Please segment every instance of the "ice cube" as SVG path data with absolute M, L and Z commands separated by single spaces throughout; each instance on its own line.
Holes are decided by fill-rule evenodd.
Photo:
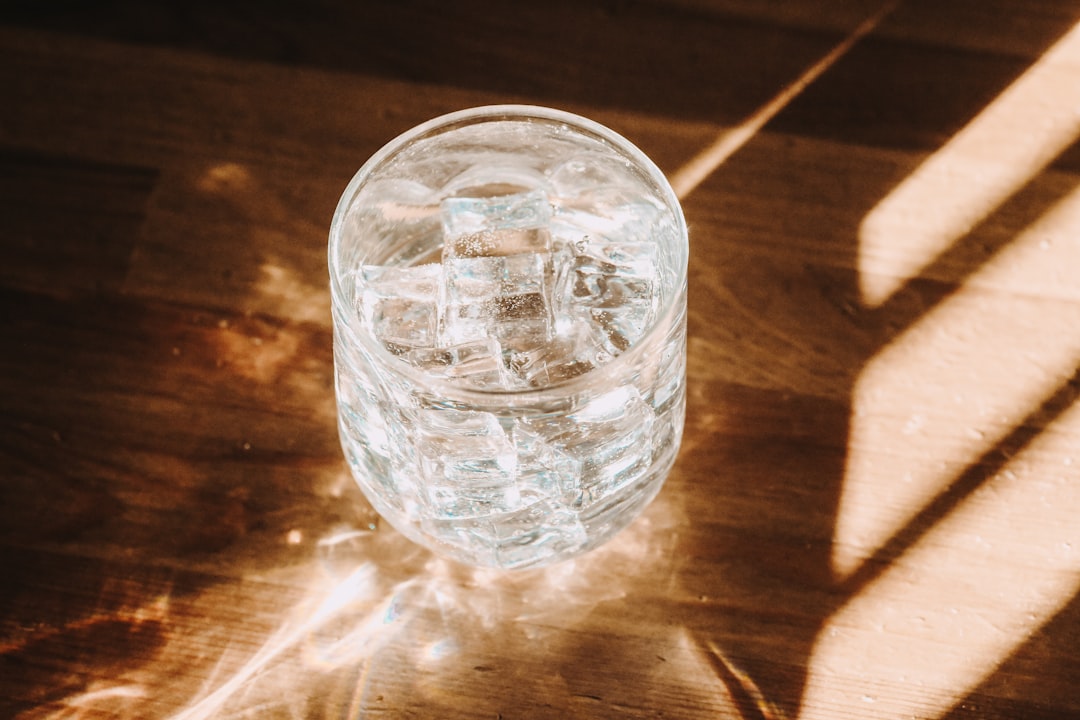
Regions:
M 607 153 L 585 151 L 570 157 L 553 168 L 547 177 L 552 187 L 553 195 L 562 199 L 575 200 L 593 193 L 602 188 L 625 187 L 634 176 L 631 167 L 627 161 Z
M 392 352 L 401 354 L 413 348 L 435 346 L 436 333 L 438 289 L 441 269 L 438 264 L 432 263 L 409 267 L 368 265 L 361 267 L 358 276 L 359 311 L 366 328 Z
M 544 562 L 549 558 L 576 550 L 584 544 L 587 538 L 586 532 L 576 513 L 549 500 L 543 500 L 498 518 L 492 525 L 492 539 L 496 559 L 500 566 L 511 568 L 519 568 Z
M 638 302 L 614 309 L 592 308 L 589 312 L 591 318 L 606 339 L 604 349 L 614 356 L 626 351 L 636 340 L 642 336 L 651 323 L 652 307 Z
M 634 171 L 629 161 L 594 152 L 586 152 L 568 159 L 552 170 L 549 176 L 553 197 L 558 198 L 552 225 L 555 236 L 573 241 L 584 235 L 611 241 L 638 242 L 653 240 L 655 226 L 665 215 L 664 207 L 656 198 L 654 193 Z
M 510 389 L 514 384 L 515 378 L 509 375 L 504 363 L 501 348 L 497 340 L 490 338 L 481 338 L 446 347 L 432 348 L 416 348 L 406 354 L 405 359 L 411 364 L 430 374 L 450 379 L 476 388 L 495 389 Z
M 518 456 L 517 472 L 518 484 L 523 498 L 559 500 L 566 499 L 565 495 L 568 488 L 573 488 L 581 474 L 581 461 L 565 452 L 518 422 L 509 430 Z
M 551 210 L 546 194 L 538 190 L 510 195 L 479 198 L 450 197 L 443 201 L 443 282 L 438 324 L 438 341 L 445 346 L 490 336 L 498 339 L 505 353 L 545 343 L 551 334 L 552 320 L 550 298 L 553 276 L 551 242 L 548 226 Z
M 521 501 L 516 479 L 517 457 L 514 447 L 494 415 L 477 411 L 465 411 L 446 408 L 424 408 L 418 415 L 416 444 L 420 462 L 424 500 L 431 516 L 444 518 L 477 517 L 517 509 Z
M 597 325 L 567 317 L 556 320 L 554 336 L 547 344 L 512 353 L 509 359 L 510 370 L 526 384 L 532 387 L 546 387 L 579 376 L 607 362 L 613 355 L 607 350 L 608 338 Z
M 615 308 L 634 302 L 654 304 L 658 290 L 657 263 L 657 245 L 649 242 L 615 242 L 588 240 L 574 245 L 569 278 L 573 304 L 592 307 Z
M 481 518 L 452 519 L 448 518 L 425 518 L 421 520 L 424 530 L 433 536 L 448 554 L 470 561 L 506 568 L 521 568 L 542 564 L 550 559 L 580 549 L 587 540 L 586 530 L 575 512 L 550 500 L 540 500 L 514 510 Z
M 581 472 L 577 477 L 569 478 L 570 484 L 563 491 L 575 497 L 574 505 L 584 507 L 599 501 L 644 476 L 653 461 L 651 435 L 655 414 L 633 386 L 622 386 L 592 399 L 573 413 L 559 416 L 542 416 L 524 419 L 520 422 L 528 431 L 538 435 L 564 453 L 581 461 Z
M 660 301 L 660 285 L 657 268 L 658 252 L 655 243 L 591 241 L 587 239 L 571 245 L 572 255 L 568 267 L 560 271 L 557 309 L 571 316 L 587 316 L 604 334 L 606 350 L 614 356 L 623 352 L 648 330 Z
M 550 239 L 548 229 L 551 217 L 551 205 L 546 194 L 540 190 L 529 191 L 490 197 L 449 197 L 442 201 L 442 215 L 444 234 L 444 254 L 450 257 L 477 257 L 550 252 Z
M 550 337 L 552 321 L 549 300 L 550 257 L 535 252 L 510 256 L 455 258 L 443 260 L 445 275 L 444 300 L 439 309 L 438 337 L 440 344 L 448 345 L 490 337 L 497 339 L 505 352 L 544 343 Z

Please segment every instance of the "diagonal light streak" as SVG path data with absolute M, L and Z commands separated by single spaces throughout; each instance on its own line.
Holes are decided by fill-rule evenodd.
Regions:
M 314 608 L 299 608 L 295 622 L 287 622 L 237 671 L 215 689 L 174 716 L 172 720 L 203 720 L 218 716 L 226 705 L 245 690 L 246 686 L 286 654 L 302 645 L 305 638 L 341 616 L 345 609 L 360 602 L 368 603 L 377 597 L 377 569 L 372 563 L 365 563 L 343 580 L 315 599 Z M 354 626 L 349 634 L 331 648 L 329 659 L 333 661 L 355 660 L 369 657 L 390 635 L 396 620 L 395 603 L 400 593 L 416 581 L 404 581 L 393 587 L 391 591 L 382 595 Z
M 854 391 L 847 464 L 836 520 L 832 562 L 844 602 L 824 623 L 811 656 L 801 708 L 803 716 L 858 712 L 864 718 L 909 718 L 914 693 L 920 698 L 920 716 L 939 717 L 970 693 L 1080 592 L 1080 487 L 1073 459 L 1080 422 L 1074 375 L 1080 344 L 1075 332 L 1080 316 L 1074 279 L 1080 252 L 1075 242 L 1080 225 L 1080 192 L 1073 177 L 1046 170 L 1080 135 L 1080 28 L 1078 24 L 870 213 L 860 229 L 859 280 L 865 305 L 880 307 L 931 267 L 948 272 L 958 242 L 979 243 L 985 234 L 1007 242 L 967 274 L 961 286 L 910 322 L 863 367 Z M 1008 226 L 1005 201 L 1030 203 L 1021 189 L 1048 208 L 1020 229 Z
M 1075 287 L 1075 269 L 1080 266 L 1080 250 L 1073 240 L 1080 232 L 1080 188 L 1074 188 L 969 277 L 964 287 L 933 307 L 863 366 L 853 392 L 853 408 L 845 473 L 835 524 L 832 563 L 837 579 L 844 581 L 908 524 L 954 478 L 1007 437 L 1027 413 L 1072 375 L 1080 352 L 1080 337 L 1074 331 L 1080 321 L 1080 296 Z
M 1066 606 L 1080 588 L 1080 477 L 1072 466 L 1061 464 L 1057 472 L 1047 468 L 1046 457 L 1066 458 L 1075 449 L 1080 420 L 1080 404 L 1074 403 L 994 476 L 970 495 L 826 621 L 812 653 L 802 705 L 803 717 L 850 715 L 855 707 L 863 719 L 904 720 L 911 717 L 913 694 L 919 697 L 919 717 L 940 717 L 970 693 L 1006 659 Z
M 1073 27 L 987 107 L 910 175 L 864 218 L 860 231 L 858 254 L 859 281 L 863 303 L 871 308 L 882 305 L 907 281 L 920 275 L 939 255 L 974 228 L 1056 158 L 1080 135 L 1080 25 Z
M 792 82 L 740 123 L 719 135 L 716 140 L 688 161 L 671 176 L 670 182 L 677 196 L 682 200 L 688 195 L 732 155 L 742 147 L 753 137 L 773 118 L 833 66 L 863 38 L 873 31 L 899 4 L 901 0 L 889 0 L 875 13 L 858 26 L 845 38 Z

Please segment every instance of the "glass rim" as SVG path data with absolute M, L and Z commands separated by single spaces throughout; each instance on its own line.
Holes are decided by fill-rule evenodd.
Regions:
M 470 405 L 495 405 L 503 398 L 516 398 L 521 405 L 527 399 L 539 402 L 560 399 L 594 383 L 602 376 L 618 375 L 622 367 L 632 363 L 670 323 L 671 317 L 685 301 L 689 258 L 688 230 L 680 202 L 664 173 L 645 153 L 619 133 L 597 122 L 571 112 L 542 106 L 522 104 L 498 104 L 468 108 L 436 116 L 401 133 L 385 144 L 364 162 L 348 183 L 337 203 L 329 231 L 328 260 L 334 334 L 347 330 L 349 342 L 362 344 L 379 364 L 419 385 L 434 389 L 446 399 Z M 344 221 L 362 187 L 380 167 L 414 142 L 464 126 L 512 120 L 523 121 L 537 120 L 563 124 L 603 140 L 636 164 L 655 186 L 675 222 L 676 241 L 682 246 L 671 292 L 646 332 L 626 350 L 600 366 L 568 379 L 545 386 L 516 389 L 488 389 L 463 386 L 447 378 L 430 375 L 400 359 L 359 327 L 359 315 L 350 311 L 352 298 L 346 296 L 342 278 L 346 270 L 339 265 Z

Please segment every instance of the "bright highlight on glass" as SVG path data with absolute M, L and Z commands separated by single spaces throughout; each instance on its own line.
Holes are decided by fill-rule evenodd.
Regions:
M 673 463 L 682 434 L 685 398 L 685 333 L 687 234 L 678 200 L 657 167 L 627 140 L 592 121 L 560 111 L 528 106 L 493 106 L 457 112 L 422 124 L 386 145 L 361 168 L 341 198 L 330 231 L 330 257 L 339 429 L 352 474 L 375 508 L 403 534 L 439 553 L 470 564 L 509 568 L 538 566 L 571 557 L 603 543 L 637 516 L 657 493 Z

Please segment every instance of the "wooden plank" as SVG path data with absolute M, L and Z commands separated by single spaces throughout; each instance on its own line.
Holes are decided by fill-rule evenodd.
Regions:
M 0 210 L 6 219 L 0 281 L 4 286 L 62 295 L 77 291 L 118 290 L 126 277 L 139 230 L 145 218 L 148 198 L 156 183 L 156 173 L 148 168 L 95 163 L 33 153 L 0 152 Z

